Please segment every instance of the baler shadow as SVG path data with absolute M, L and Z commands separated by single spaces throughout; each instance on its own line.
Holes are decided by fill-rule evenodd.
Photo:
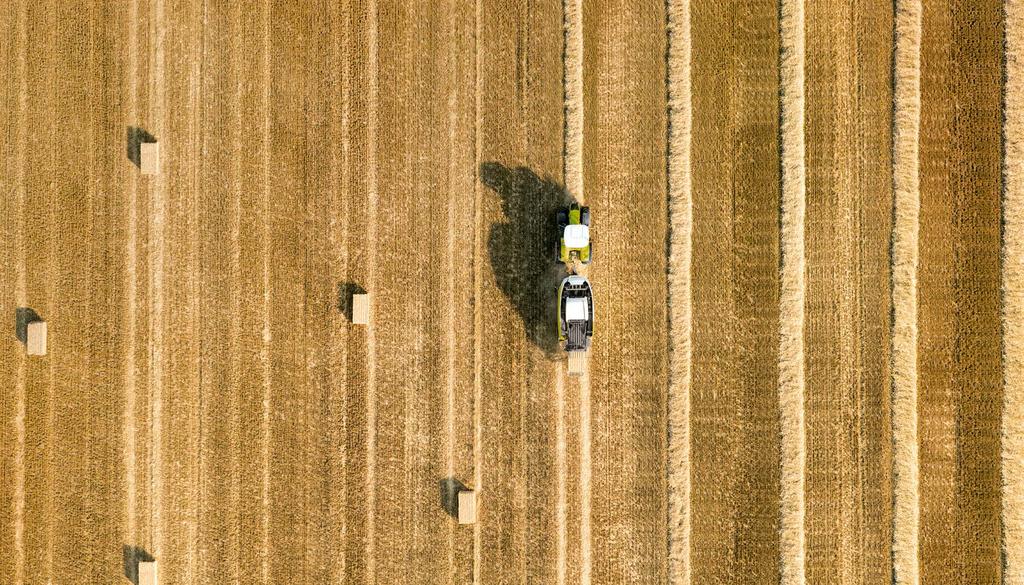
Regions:
M 558 239 L 556 213 L 559 208 L 569 205 L 573 199 L 564 186 L 548 178 L 541 178 L 530 169 L 523 167 L 510 168 L 496 162 L 487 162 L 480 165 L 480 180 L 500 197 L 505 220 L 491 225 L 488 249 L 498 287 L 509 299 L 521 317 L 528 339 L 550 357 L 554 358 L 558 349 L 556 314 L 557 306 L 555 301 L 560 280 L 565 276 L 565 269 L 556 259 L 556 246 Z
M 126 545 L 123 546 L 123 559 L 124 573 L 125 577 L 135 585 L 138 585 L 138 566 L 140 562 L 150 562 L 156 560 L 151 554 L 141 547 Z
M 337 308 L 346 318 L 350 323 L 353 317 L 352 312 L 352 299 L 353 295 L 366 293 L 366 290 L 360 285 L 353 282 L 338 283 Z
M 143 128 L 132 126 L 127 127 L 127 158 L 137 167 L 141 167 L 141 144 L 156 142 L 156 138 Z
M 440 480 L 440 498 L 441 506 L 452 518 L 458 518 L 458 493 L 468 488 L 462 482 L 453 477 Z
M 41 320 L 40 316 L 31 308 L 23 307 L 16 308 L 16 329 L 15 331 L 17 339 L 23 344 L 27 344 L 27 328 L 29 323 Z

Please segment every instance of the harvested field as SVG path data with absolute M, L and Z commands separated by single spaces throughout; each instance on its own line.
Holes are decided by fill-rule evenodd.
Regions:
M 156 558 L 162 583 L 663 583 L 1024 584 L 1024 8 L 1019 1 L 676 0 L 643 5 L 623 0 L 404 2 L 378 0 L 230 3 L 160 0 L 70 2 L 11 0 L 0 15 L 0 313 L 17 322 L 0 347 L 0 584 L 137 582 L 137 561 Z M 595 333 L 587 374 L 570 377 L 555 335 L 556 211 L 575 199 L 593 212 Z M 36 317 L 49 323 L 46 356 L 26 356 L 23 330 Z M 477 523 L 458 525 L 455 493 L 466 486 L 479 492 Z M 160 143 L 160 174 L 140 174 L 139 144 Z M 369 325 L 352 324 L 352 294 L 369 293 Z

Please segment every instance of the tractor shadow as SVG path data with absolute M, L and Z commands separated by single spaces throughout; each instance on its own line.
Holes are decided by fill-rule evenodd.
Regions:
M 138 566 L 140 562 L 151 562 L 155 560 L 153 556 L 143 548 L 136 546 L 131 546 L 127 544 L 123 546 L 123 565 L 125 577 L 135 585 L 138 585 Z
M 489 254 L 498 287 L 509 299 L 521 317 L 527 337 L 550 358 L 554 358 L 558 351 L 557 326 L 557 292 L 560 281 L 566 274 L 564 267 L 557 259 L 556 246 L 558 241 L 556 213 L 559 208 L 569 205 L 573 199 L 564 186 L 550 179 L 540 177 L 528 168 L 522 167 L 510 168 L 496 162 L 487 162 L 480 166 L 481 181 L 499 196 L 505 219 L 491 226 L 488 243 Z
M 141 167 L 141 144 L 156 142 L 156 138 L 143 128 L 132 126 L 127 127 L 127 136 L 126 140 L 127 146 L 127 158 L 137 167 Z

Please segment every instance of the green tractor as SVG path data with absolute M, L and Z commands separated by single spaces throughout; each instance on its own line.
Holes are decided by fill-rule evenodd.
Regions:
M 590 212 L 589 207 L 582 207 L 574 201 L 569 207 L 558 211 L 557 219 L 560 238 L 558 255 L 559 261 L 571 267 L 577 261 L 584 265 L 590 264 L 592 256 L 592 247 L 590 237 Z

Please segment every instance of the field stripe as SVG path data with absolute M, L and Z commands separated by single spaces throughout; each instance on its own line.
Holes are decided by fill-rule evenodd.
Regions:
M 690 552 L 691 518 L 690 436 L 691 344 L 692 295 L 691 288 L 692 234 L 692 212 L 691 138 L 692 122 L 691 71 L 691 25 L 689 0 L 668 0 L 668 83 L 669 131 L 668 178 L 670 223 L 669 264 L 669 346 L 670 364 L 668 392 L 668 511 L 669 583 L 676 585 L 689 585 L 691 581 Z
M 243 578 L 242 561 L 244 557 L 243 546 L 249 536 L 243 533 L 243 477 L 241 456 L 237 446 L 241 443 L 243 435 L 242 373 L 244 328 L 245 271 L 242 262 L 242 228 L 244 215 L 242 201 L 245 182 L 242 132 L 237 131 L 232 134 L 230 174 L 233 180 L 229 190 L 228 228 L 230 243 L 230 256 L 228 263 L 230 293 L 230 323 L 228 329 L 231 341 L 227 353 L 228 362 L 226 375 L 229 388 L 227 401 L 229 417 L 226 433 L 229 444 L 225 446 L 229 452 L 228 479 L 229 488 L 224 497 L 229 510 L 227 517 L 230 526 L 225 539 L 231 549 L 221 560 L 229 565 L 220 569 L 236 581 Z M 240 8 L 229 13 L 232 20 L 231 33 L 235 40 L 231 43 L 229 61 L 236 89 L 230 93 L 230 108 L 234 109 L 231 118 L 236 130 L 243 127 L 245 106 L 243 90 L 239 81 L 245 79 L 246 70 L 242 63 L 245 58 L 245 28 Z
M 150 451 L 152 455 L 150 472 L 151 484 L 151 530 L 152 554 L 159 556 L 163 551 L 163 451 L 162 447 L 163 425 L 164 306 L 165 294 L 164 288 L 165 232 L 165 180 L 162 174 L 151 179 L 150 219 L 151 223 L 149 228 L 151 247 L 149 290 L 152 296 L 149 318 L 150 357 L 151 421 Z M 165 128 L 164 117 L 166 93 L 164 76 L 166 23 L 165 19 L 164 0 L 156 0 L 153 6 L 156 35 L 154 44 L 155 64 L 151 81 L 155 86 L 155 99 L 151 113 L 154 126 L 154 135 L 161 137 Z
M 19 7 L 17 36 L 19 49 L 17 63 L 19 84 L 18 101 L 18 118 L 20 130 L 17 134 L 15 178 L 16 182 L 14 206 L 17 214 L 12 245 L 20 260 L 11 263 L 16 264 L 15 307 L 24 307 L 27 301 L 26 288 L 24 226 L 27 140 L 28 100 L 27 61 L 27 2 L 22 2 Z M 24 543 L 25 521 L 25 467 L 26 431 L 25 427 L 26 405 L 26 366 L 24 357 L 16 360 L 15 385 L 16 403 L 13 422 L 15 439 L 13 467 L 13 582 L 17 585 L 24 583 L 25 575 L 25 552 Z M 52 568 L 47 571 L 52 575 Z
M 690 430 L 691 437 L 692 495 L 691 571 L 694 582 L 760 583 L 780 581 L 780 485 L 779 340 L 780 199 L 779 28 L 777 5 L 739 1 L 693 0 L 691 18 L 693 44 L 692 61 L 693 136 L 692 145 L 693 203 L 693 347 Z
M 138 176 L 129 172 L 127 188 L 128 198 L 127 236 L 125 246 L 126 261 L 124 279 L 125 298 L 123 304 L 126 343 L 124 349 L 125 366 L 123 379 L 125 399 L 123 409 L 123 435 L 125 459 L 125 524 L 126 538 L 131 545 L 138 545 L 136 476 L 137 462 L 135 412 L 137 400 L 136 375 L 136 338 L 137 320 L 136 316 L 138 259 Z M 127 111 L 130 125 L 138 124 L 138 96 L 134 89 L 138 76 L 138 0 L 131 0 L 128 12 L 130 23 L 128 27 L 128 64 L 125 87 L 129 88 Z
M 350 274 L 350 251 L 347 243 L 350 237 L 350 216 L 348 179 L 351 148 L 349 133 L 351 98 L 351 84 L 347 38 L 349 34 L 347 3 L 335 3 L 330 6 L 329 20 L 331 28 L 329 63 L 332 74 L 328 83 L 340 85 L 340 100 L 329 99 L 330 131 L 334 144 L 331 150 L 329 178 L 330 200 L 328 228 L 329 256 L 339 275 Z M 346 471 L 352 458 L 351 447 L 346 439 L 349 427 L 348 409 L 350 388 L 347 375 L 351 364 L 348 328 L 343 326 L 339 332 L 334 326 L 328 334 L 329 346 L 326 358 L 328 365 L 327 381 L 331 387 L 326 392 L 329 400 L 328 417 L 330 444 L 339 446 L 340 454 L 335 457 L 328 457 L 328 491 L 330 516 L 327 525 L 332 532 L 324 538 L 327 548 L 320 553 L 328 558 L 327 582 L 342 582 L 346 578 L 348 565 L 347 545 L 349 532 L 347 509 L 349 494 Z
M 367 164 L 367 236 L 370 246 L 367 257 L 367 290 L 374 291 L 376 282 L 378 187 L 377 176 L 377 149 L 378 65 L 378 12 L 376 0 L 368 0 L 368 45 Z M 371 294 L 369 301 L 370 322 L 367 327 L 366 339 L 367 347 L 367 479 L 367 529 L 366 550 L 367 582 L 371 585 L 376 582 L 375 518 L 376 496 L 376 428 L 377 424 L 376 401 L 376 331 L 377 323 L 374 298 Z
M 566 190 L 574 197 L 583 198 L 583 52 L 582 7 L 579 0 L 562 0 L 562 21 L 563 49 L 562 53 L 564 114 L 563 133 L 563 158 L 562 169 Z M 558 471 L 558 499 L 555 513 L 558 523 L 557 558 L 555 572 L 557 585 L 565 584 L 568 540 L 566 517 L 566 483 L 568 472 L 565 433 L 565 367 L 560 361 L 555 369 L 555 395 L 558 419 L 555 424 L 556 446 L 556 463 Z M 581 418 L 584 403 L 581 399 Z
M 240 247 L 241 129 L 245 126 L 239 120 L 242 109 L 239 93 L 240 13 L 235 6 L 217 9 L 207 4 L 204 8 L 199 111 L 202 131 L 199 137 L 199 187 L 195 224 L 199 233 L 197 289 L 199 322 L 198 334 L 200 367 L 198 403 L 199 496 L 195 582 L 238 582 L 239 529 L 239 501 L 233 492 L 237 489 L 237 451 L 231 447 L 238 444 L 238 357 L 241 315 Z
M 920 205 L 919 172 L 921 5 L 920 0 L 898 0 L 895 29 L 894 110 L 893 146 L 894 150 L 893 184 L 895 200 L 892 253 L 893 291 L 892 383 L 894 482 L 893 561 L 895 582 L 899 585 L 916 585 L 919 581 L 919 523 L 920 513 L 917 396 L 917 282 L 919 217 Z
M 804 420 L 804 395 L 805 391 L 804 358 L 805 283 L 804 228 L 806 197 L 804 123 L 804 0 L 783 0 L 780 25 L 781 31 L 782 123 L 781 144 L 782 186 L 779 393 L 781 440 L 781 521 L 780 547 L 782 583 L 788 585 L 803 584 L 805 580 L 804 486 L 806 451 Z
M 583 9 L 581 0 L 563 0 L 564 42 L 564 156 L 563 169 L 567 191 L 581 204 L 585 204 L 583 154 L 584 132 L 584 102 L 583 98 L 584 56 Z M 591 431 L 591 388 L 589 371 L 579 378 L 580 502 L 580 584 L 587 585 L 591 580 L 591 496 L 592 492 Z M 559 578 L 564 582 L 566 571 L 565 539 L 564 486 L 565 479 L 563 475 L 560 479 L 563 490 L 560 494 L 559 533 Z M 565 473 L 565 441 L 559 441 L 560 473 Z M 559 394 L 559 408 L 564 413 L 564 379 L 557 381 L 562 390 Z M 565 376 L 565 369 L 560 367 L 557 372 L 559 376 Z M 564 420 L 560 415 L 559 422 L 564 426 Z
M 271 573 L 270 558 L 271 554 L 270 501 L 271 476 L 270 467 L 271 434 L 270 405 L 272 393 L 272 369 L 270 350 L 272 335 L 270 318 L 271 276 L 271 256 L 272 252 L 270 222 L 270 168 L 272 155 L 271 128 L 271 118 L 272 58 L 271 19 L 272 5 L 270 0 L 265 1 L 262 13 L 262 32 L 263 52 L 261 65 L 263 86 L 263 147 L 262 175 L 263 195 L 261 205 L 262 223 L 261 227 L 263 248 L 262 253 L 262 343 L 260 347 L 260 361 L 262 368 L 261 455 L 261 525 L 262 533 L 261 570 L 264 585 L 270 583 Z
M 56 468 L 52 455 L 48 461 L 47 472 L 47 480 L 49 484 L 47 496 L 47 512 L 51 518 L 48 522 L 47 557 L 47 577 L 52 580 L 54 574 L 53 561 L 54 540 L 52 526 L 56 508 L 56 489 L 53 485 L 56 474 Z M 48 398 L 48 412 L 47 437 L 48 445 L 55 446 L 54 427 L 55 410 L 52 398 L 55 385 L 55 362 L 51 359 L 49 368 L 48 383 L 51 389 Z M 52 282 L 57 281 L 58 268 L 57 239 L 51 237 L 48 252 L 48 276 Z M 47 79 L 50 84 L 56 84 L 56 67 L 52 61 L 47 64 Z M 51 226 L 56 225 L 57 210 L 51 209 L 47 217 L 47 224 Z M 48 311 L 52 311 L 56 305 L 56 291 L 49 296 Z M 50 127 L 50 140 L 52 145 L 57 122 L 53 121 Z M 51 42 L 55 44 L 57 36 L 56 27 L 52 26 Z M 52 155 L 48 165 L 52 170 L 56 155 Z M 55 199 L 52 193 L 47 202 L 52 204 Z
M 445 391 L 445 433 L 444 446 L 446 479 L 456 477 L 456 401 L 458 373 L 457 361 L 458 341 L 456 325 L 456 310 L 459 291 L 456 285 L 458 265 L 457 257 L 457 231 L 462 223 L 457 216 L 458 198 L 450 194 L 446 209 L 446 234 L 445 269 L 447 273 L 444 285 L 442 318 L 446 345 L 444 379 Z M 446 23 L 449 36 L 449 45 L 447 57 L 452 64 L 447 82 L 450 88 L 447 106 L 447 151 L 448 161 L 447 174 L 449 194 L 457 189 L 453 184 L 460 173 L 458 162 L 462 160 L 458 155 L 465 150 L 458 140 L 459 109 L 461 92 L 458 62 L 460 58 L 459 51 L 463 46 L 460 42 L 459 9 L 455 0 L 451 0 L 446 8 L 449 12 Z M 438 577 L 439 582 L 455 584 L 457 579 L 456 562 L 456 524 L 449 521 L 447 525 L 447 574 L 442 578 Z M 454 493 L 449 490 L 448 499 L 454 497 Z M 464 419 L 459 423 L 465 425 Z M 460 465 L 460 471 L 465 467 Z
M 582 0 L 563 0 L 564 46 L 564 104 L 565 120 L 564 125 L 565 155 L 564 168 L 566 189 L 580 202 L 584 202 L 583 144 L 584 132 L 583 75 L 584 62 L 583 57 L 584 46 L 583 27 Z
M 229 226 L 231 249 L 229 264 L 231 289 L 230 336 L 228 383 L 230 387 L 229 406 L 230 419 L 228 433 L 230 460 L 229 493 L 227 497 L 231 511 L 229 519 L 232 524 L 227 541 L 233 550 L 227 555 L 232 565 L 223 569 L 237 581 L 243 578 L 241 563 L 244 555 L 242 546 L 246 538 L 242 531 L 243 519 L 242 504 L 243 484 L 242 461 L 237 445 L 242 441 L 242 385 L 244 377 L 241 370 L 243 358 L 244 318 L 243 304 L 245 285 L 244 280 L 242 234 L 243 211 L 242 200 L 245 181 L 244 168 L 244 151 L 242 145 L 242 132 L 234 132 L 231 148 L 232 163 L 230 176 L 235 179 L 231 188 Z M 245 42 L 244 23 L 240 9 L 232 12 L 232 17 L 236 20 L 231 32 L 237 40 L 231 44 L 231 68 L 238 80 L 244 80 L 246 71 L 243 66 Z M 244 119 L 244 91 L 238 82 L 232 95 L 231 106 L 235 109 L 232 118 L 236 128 L 242 128 Z
M 1000 422 L 1003 395 L 1000 289 L 1000 228 L 1003 41 L 1003 0 L 923 4 L 920 65 L 921 93 L 919 144 L 920 200 L 917 284 L 917 389 L 919 496 L 919 580 L 928 583 L 999 582 L 1002 565 L 1000 533 Z
M 474 187 L 473 296 L 473 337 L 474 341 L 473 360 L 473 482 L 474 488 L 484 493 L 482 466 L 483 455 L 481 414 L 482 400 L 483 351 L 482 347 L 483 317 L 481 306 L 483 286 L 483 249 L 480 237 L 483 225 L 483 187 L 479 178 L 474 182 Z M 482 0 L 475 0 L 474 59 L 474 149 L 473 170 L 478 173 L 482 160 L 482 147 L 483 143 L 482 120 L 481 66 Z M 473 564 L 472 575 L 474 584 L 480 583 L 481 563 L 481 522 L 476 522 L 473 527 Z
M 555 370 L 556 428 L 556 458 L 557 480 L 556 513 L 557 526 L 556 581 L 557 585 L 562 585 L 566 584 L 567 529 L 566 525 L 567 513 L 566 490 L 566 477 L 567 473 L 566 452 L 565 399 L 565 368 L 563 362 L 557 362 Z
M 1004 106 L 1004 169 L 1005 185 L 1003 204 L 1003 357 L 1004 361 L 1003 384 L 1004 398 L 1001 436 L 1003 508 L 1002 512 L 1004 569 L 1003 582 L 1009 585 L 1024 585 L 1024 435 L 1021 431 L 1024 427 L 1024 3 L 1020 0 L 1007 0 L 1005 4 L 1006 58 Z

